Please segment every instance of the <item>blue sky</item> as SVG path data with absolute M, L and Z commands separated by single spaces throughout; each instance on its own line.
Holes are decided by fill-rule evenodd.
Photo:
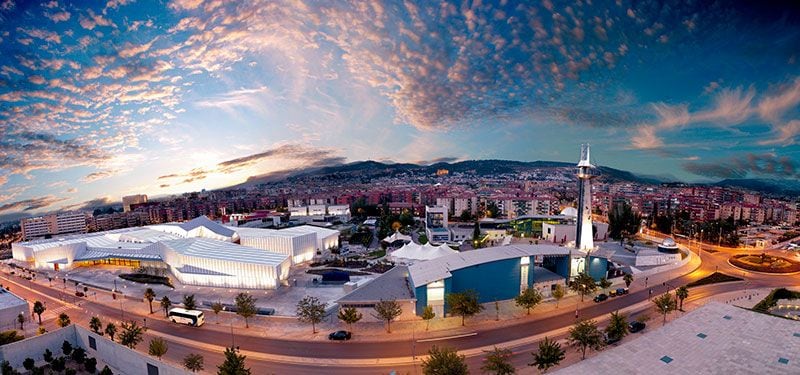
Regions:
M 580 142 L 591 142 L 597 163 L 644 174 L 673 176 L 687 181 L 707 181 L 733 177 L 799 178 L 800 94 L 800 11 L 783 6 L 791 2 L 667 1 L 568 1 L 363 2 L 269 1 L 226 2 L 213 0 L 73 2 L 0 0 L 0 215 L 78 208 L 90 203 L 117 201 L 124 195 L 143 192 L 152 196 L 223 187 L 241 182 L 253 175 L 362 160 L 422 162 L 489 158 L 576 161 Z

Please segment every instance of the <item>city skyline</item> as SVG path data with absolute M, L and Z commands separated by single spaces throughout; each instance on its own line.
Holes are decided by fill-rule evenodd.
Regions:
M 573 161 L 579 142 L 591 142 L 598 163 L 647 175 L 663 174 L 687 181 L 709 181 L 732 177 L 798 178 L 800 75 L 797 64 L 798 12 L 773 1 L 763 5 L 715 3 L 596 2 L 591 5 L 543 1 L 538 7 L 496 2 L 464 4 L 339 4 L 331 6 L 279 2 L 228 4 L 218 1 L 183 1 L 159 2 L 114 0 L 88 8 L 63 1 L 29 2 L 0 1 L 0 89 L 2 136 L 0 143 L 0 214 L 35 213 L 119 200 L 123 195 L 142 193 L 155 196 L 235 185 L 254 175 L 364 160 L 415 162 L 491 159 Z

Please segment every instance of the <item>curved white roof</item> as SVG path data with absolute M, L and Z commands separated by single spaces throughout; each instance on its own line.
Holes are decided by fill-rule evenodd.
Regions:
M 183 255 L 204 258 L 236 262 L 261 264 L 272 265 L 279 265 L 288 259 L 288 255 L 276 253 L 223 241 L 200 238 L 175 239 L 160 242 L 171 250 Z
M 459 252 L 445 245 L 438 246 L 434 246 L 429 243 L 421 245 L 412 242 L 405 245 L 399 249 L 391 253 L 391 257 L 396 260 L 415 261 L 424 261 L 439 258 L 448 255 L 456 254 Z
M 411 242 L 412 240 L 411 236 L 406 235 L 401 233 L 397 231 L 392 234 L 392 235 L 388 236 L 382 240 L 383 242 L 392 243 L 396 241 L 402 240 L 403 241 Z
M 570 249 L 554 245 L 526 245 L 516 244 L 462 252 L 425 261 L 415 263 L 409 267 L 409 272 L 415 288 L 436 281 L 450 277 L 452 271 L 476 265 L 495 261 L 539 255 L 561 255 L 565 256 L 570 254 Z
M 670 237 L 668 237 L 664 239 L 659 246 L 666 248 L 673 248 L 677 247 L 677 245 L 674 239 Z

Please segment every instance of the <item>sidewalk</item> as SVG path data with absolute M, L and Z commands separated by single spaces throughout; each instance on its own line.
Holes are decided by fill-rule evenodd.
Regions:
M 516 324 L 525 320 L 535 320 L 581 309 L 588 304 L 593 304 L 592 296 L 587 295 L 582 304 L 578 295 L 570 293 L 558 303 L 558 309 L 554 299 L 546 300 L 533 310 L 530 316 L 526 315 L 525 310 L 515 306 L 513 300 L 498 302 L 499 314 L 494 303 L 487 303 L 483 312 L 476 316 L 466 320 L 466 326 L 461 326 L 461 319 L 457 317 L 437 317 L 430 321 L 429 330 L 425 331 L 426 323 L 421 319 L 391 322 L 392 333 L 387 335 L 384 322 L 360 322 L 353 325 L 353 341 L 390 341 L 435 338 L 469 333 Z M 222 312 L 217 316 L 205 307 L 198 306 L 206 310 L 206 325 L 202 328 L 228 332 L 234 327 L 240 328 L 237 334 L 261 337 L 280 338 L 296 340 L 327 340 L 327 334 L 331 331 L 348 328 L 344 323 L 339 322 L 335 314 L 328 315 L 322 323 L 317 325 L 318 333 L 312 334 L 310 324 L 300 323 L 295 317 L 281 316 L 257 316 L 249 319 L 250 329 L 244 329 L 244 319 L 232 313 Z M 90 287 L 86 297 L 74 297 L 74 283 L 69 281 L 64 285 L 62 278 L 52 282 L 52 289 L 59 289 L 70 295 L 66 300 L 79 305 L 82 300 L 87 299 L 119 309 L 119 316 L 115 318 L 125 321 L 137 315 L 152 319 L 165 319 L 163 310 L 160 305 L 160 298 L 168 292 L 174 307 L 180 305 L 182 294 L 178 289 L 174 291 L 165 287 L 155 288 L 157 296 L 153 302 L 153 314 L 151 314 L 147 303 L 142 296 L 116 294 L 116 300 L 109 291 Z M 631 293 L 662 283 L 690 272 L 700 266 L 700 260 L 692 253 L 689 260 L 680 267 L 667 271 L 647 276 L 647 287 L 643 278 L 636 278 L 630 286 Z M 38 277 L 33 282 L 46 287 L 50 284 L 46 278 Z M 610 289 L 624 286 L 622 279 L 618 277 Z

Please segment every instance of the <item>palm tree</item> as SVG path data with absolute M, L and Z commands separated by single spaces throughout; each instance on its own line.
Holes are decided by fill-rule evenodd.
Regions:
M 626 287 L 630 287 L 634 279 L 632 274 L 626 273 L 623 277 L 623 281 L 625 282 L 626 286 Z
M 676 291 L 676 296 L 679 300 L 680 304 L 679 305 L 679 310 L 683 312 L 683 303 L 686 298 L 688 298 L 689 294 L 688 288 L 685 286 L 680 286 Z
M 666 323 L 666 316 L 677 308 L 677 304 L 675 299 L 668 293 L 666 293 L 661 296 L 653 300 L 653 302 L 656 306 L 656 308 L 663 316 L 663 320 L 662 325 Z
M 617 310 L 617 312 L 611 312 L 609 323 L 605 330 L 609 338 L 614 338 L 621 339 L 628 334 L 628 325 L 626 317 L 624 314 L 620 314 Z
M 149 305 L 150 314 L 154 313 L 153 312 L 152 305 L 153 300 L 155 299 L 156 295 L 155 291 L 151 288 L 147 288 L 144 293 L 144 298 L 148 301 Z
M 58 322 L 59 327 L 65 327 L 71 324 L 71 321 L 69 316 L 65 313 L 61 313 L 58 318 Z
M 190 353 L 183 360 L 184 367 L 188 370 L 192 372 L 198 372 L 204 370 L 204 358 L 202 355 Z
M 565 351 L 558 342 L 551 340 L 546 336 L 543 341 L 539 343 L 538 352 L 531 353 L 533 357 L 533 362 L 528 364 L 530 366 L 536 366 L 540 371 L 545 372 L 552 367 L 557 366 L 565 357 Z
M 168 316 L 168 311 L 172 304 L 171 300 L 166 295 L 161 299 L 160 304 L 163 309 L 164 309 L 165 315 L 166 316 Z
M 216 319 L 216 323 L 219 324 L 218 319 L 218 313 L 222 311 L 224 306 L 219 302 L 216 302 L 211 305 L 211 307 L 213 312 L 214 312 Z
M 113 323 L 108 323 L 104 331 L 110 337 L 111 341 L 114 341 L 114 338 L 117 331 L 117 328 L 115 324 Z
M 40 326 L 42 323 L 41 317 L 42 313 L 47 309 L 41 301 L 35 301 L 34 305 L 33 306 L 33 312 L 38 315 L 38 322 Z
M 89 325 L 91 330 L 97 334 L 102 335 L 101 328 L 102 330 L 102 323 L 100 319 L 96 316 L 93 316 L 90 320 Z

